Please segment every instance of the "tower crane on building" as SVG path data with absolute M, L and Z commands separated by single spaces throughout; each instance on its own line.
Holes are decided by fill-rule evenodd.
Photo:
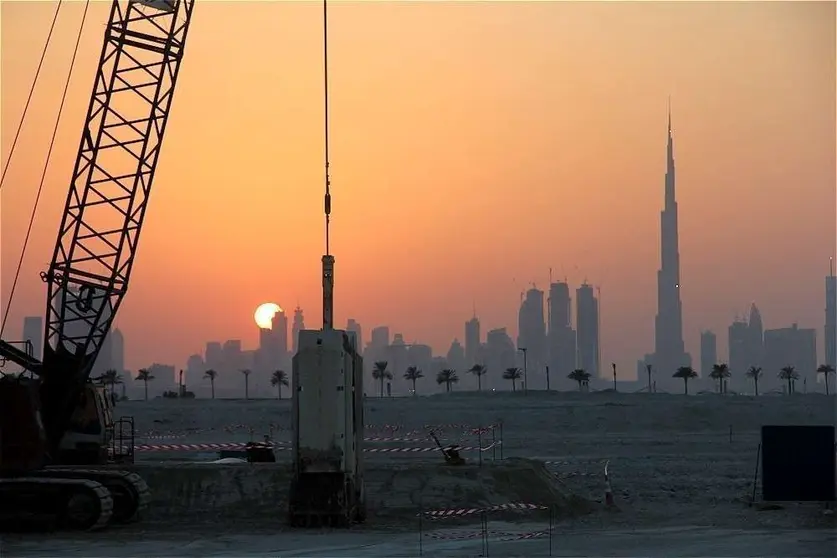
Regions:
M 146 504 L 148 488 L 138 474 L 107 468 L 90 468 L 107 463 L 125 452 L 112 447 L 114 422 L 108 402 L 89 380 L 93 366 L 127 291 L 194 7 L 194 0 L 113 0 L 93 88 L 51 263 L 41 276 L 47 287 L 44 345 L 42 360 L 10 343 L 0 340 L 0 357 L 18 365 L 33 375 L 7 374 L 0 381 L 0 528 L 42 521 L 53 527 L 92 529 L 135 520 Z

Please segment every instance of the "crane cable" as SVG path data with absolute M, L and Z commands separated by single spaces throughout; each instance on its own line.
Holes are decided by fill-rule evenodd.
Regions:
M 9 153 L 0 178 L 0 189 L 2 189 L 8 169 L 18 141 L 38 80 L 58 17 L 62 4 L 63 0 L 59 0 L 57 4 L 51 25 L 44 46 L 26 102 Z
M 0 338 L 5 329 L 16 287 L 20 274 L 26 251 L 31 234 L 35 217 L 43 189 L 60 122 L 67 96 L 87 15 L 91 0 L 86 0 L 83 14 L 77 35 L 70 65 L 65 83 L 48 150 L 35 200 L 30 217 L 26 234 L 8 300 L 0 327 Z

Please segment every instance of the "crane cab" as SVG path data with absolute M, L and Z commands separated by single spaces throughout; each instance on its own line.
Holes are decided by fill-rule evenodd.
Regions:
M 113 402 L 110 392 L 105 388 L 88 382 L 85 386 L 68 428 L 59 446 L 59 457 L 55 460 L 63 465 L 102 464 L 113 462 L 133 461 L 133 420 L 129 418 L 114 419 L 113 410 Z

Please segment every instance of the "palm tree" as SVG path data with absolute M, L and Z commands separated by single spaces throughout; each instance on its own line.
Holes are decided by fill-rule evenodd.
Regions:
M 416 388 L 416 381 L 423 377 L 423 373 L 420 369 L 415 366 L 409 366 L 405 372 L 403 377 L 407 380 L 412 382 L 412 386 L 413 396 L 417 395 Z
M 249 369 L 243 369 L 239 371 L 243 374 L 245 381 L 245 400 L 249 400 L 249 375 L 253 372 Z
M 516 391 L 516 381 L 522 377 L 522 371 L 518 368 L 512 367 L 507 369 L 503 372 L 502 377 L 503 379 L 511 381 L 513 386 L 513 392 Z
M 674 373 L 672 377 L 678 378 L 682 378 L 684 381 L 684 394 L 688 396 L 688 383 L 689 379 L 693 379 L 699 376 L 697 373 L 692 367 L 686 366 L 677 368 L 679 369 Z
M 214 383 L 219 373 L 213 369 L 207 369 L 204 375 L 204 379 L 209 379 L 211 383 L 211 398 L 215 400 L 215 390 Z
M 481 376 L 487 374 L 487 366 L 480 364 L 475 364 L 469 369 L 469 373 L 470 373 L 477 377 L 478 383 L 478 391 L 481 391 Z
M 283 370 L 277 370 L 273 372 L 271 379 L 271 385 L 278 388 L 278 399 L 282 399 L 282 386 L 289 387 L 288 374 Z
M 826 390 L 826 395 L 829 395 L 829 374 L 835 374 L 835 368 L 828 364 L 822 364 L 817 369 L 817 373 L 822 374 L 824 378 Z
M 746 373 L 747 377 L 753 380 L 754 384 L 755 396 L 759 395 L 758 387 L 758 383 L 763 374 L 761 367 L 751 366 Z
M 148 369 L 140 369 L 137 374 L 135 380 L 144 382 L 145 392 L 145 399 L 147 402 L 148 396 L 148 381 L 155 379 Z
M 784 366 L 781 370 L 778 376 L 779 378 L 788 382 L 788 394 L 795 393 L 795 380 L 799 379 L 799 375 L 796 371 L 794 366 Z
M 372 373 L 373 379 L 380 381 L 380 397 L 383 398 L 384 390 L 384 384 L 385 380 L 393 380 L 393 374 L 387 369 L 388 365 L 388 361 L 375 361 Z
M 731 376 L 731 374 L 728 365 L 724 363 L 713 364 L 712 370 L 709 375 L 709 377 L 718 382 L 718 393 L 726 393 L 725 384 L 725 380 Z
M 581 391 L 584 383 L 589 381 L 591 375 L 583 369 L 576 369 L 571 372 L 567 377 L 569 379 L 577 382 L 579 386 L 579 391 Z
M 441 385 L 442 384 L 446 384 L 446 392 L 451 392 L 451 383 L 457 383 L 459 379 L 457 375 L 455 370 L 451 369 L 444 369 L 439 372 L 436 377 L 437 384 Z
M 111 400 L 114 401 L 116 400 L 115 395 L 115 384 L 123 384 L 123 379 L 121 375 L 119 375 L 116 369 L 109 369 L 104 372 L 101 378 L 103 384 L 110 387 Z

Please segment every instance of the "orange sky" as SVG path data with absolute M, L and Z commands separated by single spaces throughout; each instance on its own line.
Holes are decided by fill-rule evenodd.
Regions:
M 444 352 L 475 306 L 485 329 L 507 325 L 515 336 L 519 293 L 531 282 L 546 288 L 549 267 L 576 286 L 585 278 L 602 286 L 603 362 L 617 361 L 632 376 L 636 358 L 652 348 L 665 154 L 665 98 L 673 96 L 686 344 L 697 359 L 699 329 L 712 328 L 719 334 L 719 353 L 726 356 L 726 326 L 756 300 L 769 328 L 794 322 L 817 329 L 821 353 L 825 272 L 835 245 L 835 3 L 554 3 L 340 2 L 331 7 L 333 251 L 336 256 L 336 319 L 357 318 L 366 330 L 380 323 Z M 258 338 L 251 314 L 258 303 L 273 300 L 290 309 L 298 302 L 306 311 L 309 326 L 318 327 L 321 308 L 322 198 L 321 4 L 315 3 L 202 1 L 196 8 L 130 290 L 117 322 L 127 336 L 127 365 L 133 369 L 154 361 L 181 364 L 208 341 L 239 337 L 252 348 Z M 10 338 L 17 338 L 23 315 L 43 312 L 44 288 L 37 275 L 50 257 L 99 55 L 108 2 L 93 2 L 48 178 L 10 318 Z M 2 191 L 2 290 L 6 300 L 41 171 L 83 3 L 65 4 L 23 135 Z M 5 160 L 48 29 L 55 2 L 3 2 L 1 7 L 2 147 Z

